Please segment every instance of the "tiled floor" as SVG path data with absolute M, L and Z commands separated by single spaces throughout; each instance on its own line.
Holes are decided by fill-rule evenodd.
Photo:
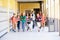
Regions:
M 57 32 L 48 32 L 48 28 L 47 27 L 43 28 L 45 29 L 41 28 L 40 32 L 35 31 L 38 29 L 36 28 L 32 31 L 34 32 L 12 32 L 12 31 L 5 35 L 4 37 L 0 38 L 0 40 L 60 40 L 59 33 Z
M 1 40 L 60 40 L 59 33 L 57 32 L 9 32 L 9 33 L 5 35 L 5 36 L 0 39 Z

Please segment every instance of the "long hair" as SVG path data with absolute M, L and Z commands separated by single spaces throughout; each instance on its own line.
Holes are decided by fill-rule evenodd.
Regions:
M 21 16 L 23 16 L 23 13 L 21 13 Z

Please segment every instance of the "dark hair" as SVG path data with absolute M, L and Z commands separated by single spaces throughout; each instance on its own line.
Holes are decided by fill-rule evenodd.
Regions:
M 30 14 L 29 15 L 30 17 Z
M 15 13 L 12 14 L 15 15 Z
M 23 16 L 23 13 L 21 13 L 21 16 Z
M 20 15 L 17 15 L 17 19 L 18 17 Z

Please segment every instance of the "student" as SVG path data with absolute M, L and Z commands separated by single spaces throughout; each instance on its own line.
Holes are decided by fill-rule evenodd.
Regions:
M 22 22 L 22 26 L 23 32 L 25 31 L 25 27 L 26 19 L 25 13 L 21 13 L 24 14 L 20 16 L 21 22 Z
M 27 21 L 28 26 L 27 31 L 29 30 L 32 31 L 33 23 L 33 22 L 30 16 L 29 17 Z
M 30 16 L 28 16 L 27 21 L 27 32 L 30 28 L 29 25 L 31 23 L 30 20 Z
M 34 11 L 32 11 L 32 16 L 33 24 L 33 28 L 34 30 L 35 20 L 35 16 Z
M 32 14 L 30 14 L 30 24 L 29 25 L 31 33 L 32 32 L 33 26 L 33 21 Z
M 40 20 L 40 24 L 42 24 L 41 22 L 42 20 L 42 14 L 43 16 L 42 11 L 39 11 Z M 42 26 L 43 25 L 41 25 L 41 26 Z M 41 28 L 41 27 L 40 26 L 40 28 Z
M 15 13 L 14 13 L 12 17 L 11 18 L 12 25 L 12 29 L 15 33 L 16 31 L 16 29 L 17 21 Z
M 38 31 L 39 33 L 41 25 L 40 21 L 40 17 L 38 12 L 36 20 L 37 21 Z
M 26 19 L 27 31 L 29 30 L 29 24 L 30 24 L 29 20 L 29 16 L 30 15 L 26 14 Z
M 18 13 L 17 18 L 17 23 L 18 33 L 20 30 L 20 15 Z
M 45 26 L 46 18 L 44 14 L 42 16 L 42 21 L 41 21 L 43 28 Z

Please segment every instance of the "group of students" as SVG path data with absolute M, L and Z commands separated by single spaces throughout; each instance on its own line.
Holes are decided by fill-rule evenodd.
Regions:
M 35 26 L 35 21 L 37 23 L 37 27 L 38 27 L 38 32 L 40 31 L 40 28 L 43 26 L 44 27 L 45 24 L 45 20 L 47 20 L 45 19 L 46 17 L 44 16 L 44 14 L 43 15 L 41 11 L 37 13 L 37 17 L 36 18 L 34 12 L 32 11 L 30 14 L 27 13 L 27 14 L 26 13 L 21 13 L 21 15 L 20 14 L 17 14 L 17 16 L 14 13 L 10 20 L 11 20 L 12 23 L 12 29 L 13 31 L 16 32 L 16 26 L 18 28 L 18 33 L 20 31 L 20 27 L 21 27 L 23 32 L 25 31 L 25 27 L 27 28 L 27 32 L 29 30 L 32 31 L 32 29 L 34 29 Z M 22 24 L 22 26 L 19 25 Z M 26 26 L 25 26 L 26 25 Z
M 16 32 L 16 26 L 18 29 L 18 33 L 20 30 L 20 24 L 22 21 L 22 28 L 24 32 L 24 25 L 26 21 L 26 17 L 25 14 L 21 13 L 24 14 L 20 16 L 20 14 L 16 14 L 18 15 L 16 16 L 15 12 L 12 17 L 9 19 L 12 21 L 10 21 L 12 24 L 12 31 Z M 20 21 L 21 21 L 21 22 L 20 23 Z

